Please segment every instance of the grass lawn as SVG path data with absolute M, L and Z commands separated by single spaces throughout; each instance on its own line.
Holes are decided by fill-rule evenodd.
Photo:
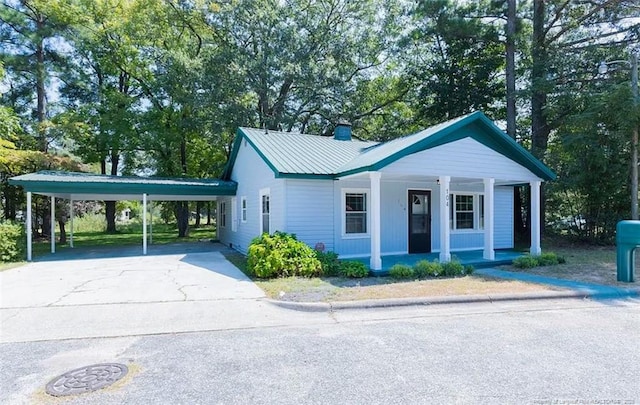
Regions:
M 25 262 L 10 262 L 6 263 L 4 262 L 0 262 L 0 272 L 14 268 L 19 267 L 25 264 L 27 263 Z
M 271 298 L 289 301 L 318 302 L 359 300 L 432 296 L 494 294 L 557 290 L 551 287 L 528 283 L 472 275 L 463 277 L 442 279 L 432 279 L 409 281 L 400 281 L 387 277 L 371 277 L 360 279 L 352 279 L 336 277 L 320 277 L 308 278 L 294 277 L 265 280 L 261 279 L 254 279 L 255 283 Z M 225 257 L 246 273 L 246 258 L 240 254 L 235 252 L 225 253 Z
M 101 246 L 108 247 L 138 245 L 142 243 L 142 224 L 133 223 L 126 225 L 119 225 L 117 228 L 118 232 L 114 234 L 107 234 L 102 231 L 88 231 L 74 232 L 74 247 L 97 247 Z M 214 226 L 203 226 L 196 228 L 190 225 L 188 237 L 182 238 L 178 238 L 177 228 L 175 224 L 157 224 L 153 223 L 153 245 L 182 242 L 189 242 L 214 239 L 216 236 L 216 231 Z M 35 241 L 33 247 L 34 254 L 47 254 L 50 250 L 50 242 L 46 240 Z M 69 248 L 68 243 L 70 236 L 67 231 L 67 244 L 56 244 L 56 250 L 64 250 Z
M 623 287 L 640 287 L 640 283 L 637 281 L 633 283 L 623 283 L 617 281 L 616 258 L 616 250 L 615 246 L 600 246 L 561 244 L 556 243 L 543 246 L 543 251 L 554 252 L 560 256 L 564 256 L 566 260 L 566 264 L 554 266 L 537 267 L 530 269 L 519 269 L 512 266 L 501 267 L 506 270 L 524 272 L 558 278 L 600 284 Z M 640 276 L 640 255 L 637 255 L 636 262 L 636 281 Z

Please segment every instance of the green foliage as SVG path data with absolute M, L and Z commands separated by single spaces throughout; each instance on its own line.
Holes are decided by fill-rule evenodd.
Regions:
M 559 264 L 559 260 L 558 256 L 554 253 L 553 252 L 549 252 L 547 253 L 543 253 L 539 256 L 536 257 L 539 266 L 550 266 Z
M 314 250 L 304 243 L 300 241 L 293 235 L 278 231 L 271 235 L 265 234 L 254 239 L 249 246 L 247 258 L 247 269 L 251 274 L 261 278 L 267 278 L 297 276 L 308 277 L 319 276 L 323 270 L 320 262 L 316 257 Z
M 329 277 L 335 277 L 340 275 L 340 262 L 338 259 L 338 255 L 334 252 L 329 252 L 315 251 L 316 258 L 318 259 L 321 264 L 322 270 L 322 275 Z
M 73 225 L 73 232 L 104 232 L 106 229 L 106 223 L 104 215 L 96 213 L 88 214 L 74 218 Z
M 342 261 L 340 265 L 340 273 L 343 277 L 354 278 L 363 278 L 369 276 L 369 269 L 364 263 L 357 261 Z
M 24 228 L 22 225 L 10 222 L 0 222 L 0 261 L 5 262 L 18 261 L 24 258 L 25 239 Z
M 473 274 L 473 273 L 475 270 L 474 266 L 472 265 L 465 265 L 464 268 L 464 274 L 469 275 Z
M 547 252 L 537 256 L 526 255 L 518 258 L 513 261 L 513 266 L 517 268 L 525 269 L 530 268 L 541 266 L 552 266 L 566 263 L 566 259 L 552 252 Z
M 538 266 L 538 262 L 536 258 L 532 256 L 528 255 L 526 255 L 517 258 L 513 261 L 513 265 L 514 267 L 524 269 L 536 267 Z
M 438 261 L 434 260 L 432 263 L 427 260 L 422 260 L 417 262 L 414 266 L 414 271 L 416 276 L 420 278 L 429 277 L 437 277 L 443 275 L 443 270 L 442 266 Z
M 389 272 L 389 277 L 397 279 L 409 279 L 415 277 L 414 269 L 410 266 L 405 264 L 396 264 L 392 266 Z
M 449 277 L 453 277 L 466 274 L 465 273 L 465 269 L 463 265 L 459 262 L 453 260 L 442 264 L 443 272 L 444 275 Z

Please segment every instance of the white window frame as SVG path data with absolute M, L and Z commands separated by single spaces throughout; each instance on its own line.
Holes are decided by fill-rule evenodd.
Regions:
M 342 239 L 359 239 L 370 238 L 371 220 L 370 205 L 371 207 L 371 193 L 369 188 L 343 188 L 341 191 L 341 211 L 342 235 Z M 366 233 L 346 233 L 346 194 L 365 194 L 365 199 L 366 229 Z
M 237 218 L 237 198 L 232 196 L 231 201 L 231 224 L 232 232 L 237 232 L 238 219 Z
M 454 233 L 478 233 L 484 231 L 484 217 L 481 221 L 481 214 L 483 214 L 484 207 L 482 206 L 484 198 L 484 193 L 466 192 L 450 192 L 451 200 L 450 202 L 451 206 L 449 209 L 451 214 L 450 221 L 450 230 Z M 457 229 L 456 218 L 456 196 L 473 196 L 473 215 L 474 219 L 473 228 Z
M 263 225 L 263 221 L 262 202 L 263 196 L 269 196 L 269 233 L 272 233 L 272 226 L 271 203 L 271 197 L 270 188 L 264 188 L 260 189 L 258 199 L 258 208 L 259 222 L 260 236 L 264 233 Z
M 222 200 L 219 204 L 219 208 L 220 215 L 219 213 L 220 228 L 225 228 L 226 230 L 227 215 L 226 211 L 227 205 L 226 201 Z
M 246 196 L 242 196 L 240 200 L 241 221 L 242 223 L 246 223 L 247 221 L 247 200 Z

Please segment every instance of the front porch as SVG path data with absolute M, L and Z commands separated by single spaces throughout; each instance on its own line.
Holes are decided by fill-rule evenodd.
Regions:
M 511 264 L 513 260 L 526 254 L 512 249 L 495 250 L 495 257 L 492 261 L 483 257 L 484 250 L 476 250 L 456 252 L 452 252 L 452 259 L 457 260 L 464 265 L 471 265 L 477 268 L 483 268 Z M 381 256 L 382 265 L 380 270 L 371 269 L 372 274 L 376 276 L 383 276 L 387 275 L 389 270 L 396 264 L 403 264 L 411 266 L 422 260 L 426 260 L 430 261 L 439 260 L 439 253 L 431 253 Z M 351 259 L 370 265 L 370 257 L 361 257 L 363 258 Z

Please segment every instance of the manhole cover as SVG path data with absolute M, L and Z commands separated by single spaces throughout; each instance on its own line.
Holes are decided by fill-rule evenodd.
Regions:
M 51 395 L 56 396 L 63 396 L 79 394 L 98 390 L 110 385 L 127 375 L 128 369 L 124 364 L 110 363 L 98 364 L 87 366 L 70 371 L 50 381 L 46 386 L 46 392 Z

